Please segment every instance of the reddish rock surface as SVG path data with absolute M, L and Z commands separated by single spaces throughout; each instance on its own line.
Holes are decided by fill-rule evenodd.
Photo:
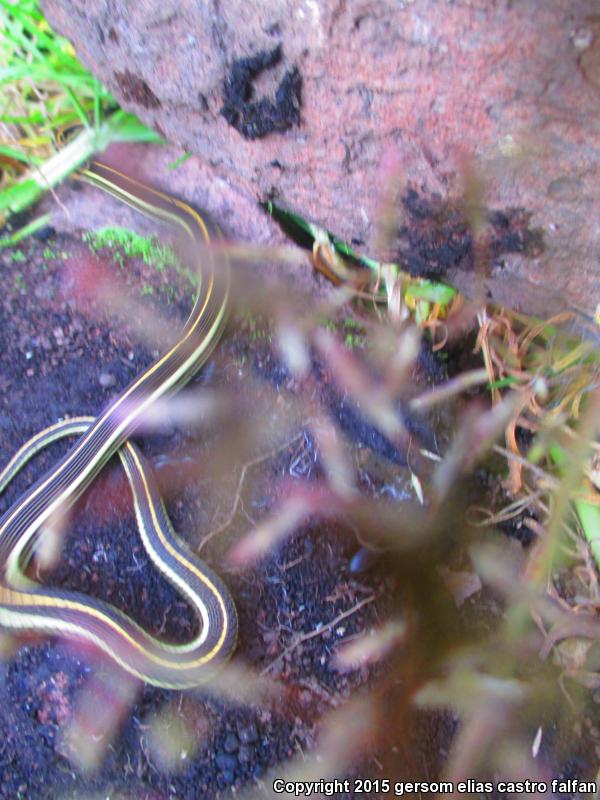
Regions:
M 600 159 L 600 26 L 596 1 L 442 2 L 438 0 L 359 2 L 300 0 L 235 0 L 205 4 L 184 0 L 145 0 L 136 4 L 115 0 L 41 0 L 50 22 L 73 41 L 81 58 L 128 109 L 200 158 L 202 167 L 191 171 L 217 183 L 203 192 L 204 206 L 236 236 L 268 242 L 276 238 L 255 202 L 268 196 L 364 246 L 373 256 L 387 257 L 376 223 L 391 189 L 402 195 L 410 184 L 425 196 L 462 197 L 468 170 L 482 177 L 485 205 L 494 210 L 520 206 L 532 212 L 531 226 L 542 229 L 546 250 L 531 257 L 513 254 L 492 261 L 477 282 L 459 261 L 449 269 L 450 279 L 469 292 L 490 291 L 495 299 L 540 314 L 573 305 L 591 315 L 600 299 L 600 219 L 599 215 Z M 196 200 L 197 183 L 183 192 Z M 406 224 L 406 212 L 398 202 L 400 222 Z

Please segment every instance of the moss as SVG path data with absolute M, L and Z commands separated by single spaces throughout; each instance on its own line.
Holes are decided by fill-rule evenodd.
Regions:
M 65 260 L 70 256 L 67 252 L 63 250 L 58 251 L 54 250 L 50 247 L 45 247 L 42 253 L 43 259 L 47 261 L 60 259 Z
M 144 237 L 127 228 L 115 226 L 104 228 L 86 233 L 84 238 L 92 250 L 97 251 L 106 248 L 111 248 L 122 256 L 129 258 L 140 258 L 147 264 L 153 265 L 158 271 L 162 271 L 167 267 L 178 267 L 179 263 L 172 248 L 161 244 L 155 236 Z M 123 257 L 115 259 L 121 263 Z
M 153 266 L 157 271 L 162 272 L 167 268 L 173 269 L 186 280 L 195 289 L 199 283 L 193 271 L 181 265 L 179 260 L 173 249 L 169 246 L 161 244 L 155 235 L 144 237 L 127 228 L 116 226 L 112 226 L 85 233 L 84 240 L 93 251 L 99 251 L 105 249 L 111 249 L 114 262 L 123 268 L 125 258 L 139 258 L 145 263 Z M 147 288 L 143 286 L 141 294 L 150 294 Z
M 365 337 L 361 334 L 351 333 L 347 333 L 345 337 L 344 342 L 345 346 L 350 349 L 360 348 L 364 347 L 365 341 Z
M 342 319 L 333 320 L 331 319 L 326 320 L 321 324 L 325 329 L 343 338 L 344 344 L 348 349 L 363 348 L 366 342 L 364 327 L 361 323 L 352 317 L 347 316 Z
M 248 333 L 251 342 L 256 342 L 260 340 L 271 341 L 271 333 L 269 321 L 263 315 L 255 315 L 248 309 L 242 309 L 238 312 L 241 323 Z
M 13 263 L 23 263 L 26 259 L 25 253 L 22 250 L 18 249 L 11 252 L 10 258 Z

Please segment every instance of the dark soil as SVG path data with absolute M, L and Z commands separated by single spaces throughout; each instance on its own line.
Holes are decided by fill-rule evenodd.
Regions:
M 370 678 L 366 668 L 342 674 L 329 663 L 337 644 L 364 631 L 381 617 L 389 596 L 389 578 L 377 571 L 358 577 L 350 572 L 350 561 L 358 546 L 352 534 L 338 525 L 311 522 L 254 569 L 235 573 L 226 571 L 221 559 L 229 544 L 276 502 L 280 480 L 311 479 L 320 469 L 313 440 L 300 421 L 289 423 L 289 441 L 253 469 L 232 522 L 201 554 L 226 578 L 241 617 L 237 659 L 281 682 L 284 699 L 260 705 L 227 702 L 204 693 L 176 693 L 145 686 L 118 712 L 119 700 L 96 676 L 116 670 L 91 652 L 54 639 L 12 643 L 12 657 L 0 664 L 0 714 L 3 736 L 0 746 L 0 798 L 74 798 L 93 790 L 112 798 L 213 797 L 221 790 L 250 784 L 273 767 L 311 749 L 320 715 L 339 705 Z M 29 436 L 66 415 L 95 414 L 149 364 L 154 354 L 134 335 L 136 318 L 156 307 L 178 327 L 188 302 L 189 289 L 175 273 L 163 274 L 134 260 L 116 271 L 132 296 L 132 325 L 111 322 L 94 300 L 82 293 L 79 277 L 96 259 L 78 237 L 55 237 L 44 243 L 32 241 L 17 252 L 1 255 L 0 346 L 0 461 L 2 465 Z M 190 637 L 196 623 L 185 603 L 151 566 L 135 530 L 129 491 L 115 458 L 77 504 L 62 555 L 45 582 L 100 597 L 125 610 L 150 631 L 176 641 Z M 195 547 L 227 517 L 245 455 L 230 451 L 234 481 L 216 488 L 210 459 L 219 451 L 220 429 L 194 434 L 173 427 L 140 442 L 156 468 L 175 528 Z M 243 324 L 232 325 L 209 366 L 193 385 L 229 389 L 235 396 L 248 384 L 258 387 L 250 404 L 284 407 L 293 401 L 293 384 L 272 354 L 267 336 Z M 103 691 L 123 721 L 111 740 L 108 734 L 99 769 L 86 776 L 73 765 L 61 736 L 86 696 L 93 717 Z M 148 721 L 159 711 L 173 709 L 190 721 L 198 748 L 174 769 L 161 769 L 149 747 Z M 1 512 L 69 446 L 58 442 L 29 464 L 0 498 Z M 323 401 L 368 448 L 382 444 L 330 393 Z M 371 469 L 361 446 L 362 476 L 380 489 L 387 481 Z M 326 624 L 365 600 L 369 601 L 330 630 Z M 299 632 L 311 633 L 322 627 L 324 631 L 295 645 Z
M 210 798 L 245 787 L 269 793 L 272 778 L 313 751 L 323 717 L 363 690 L 376 697 L 390 728 L 377 731 L 375 756 L 360 752 L 353 767 L 362 776 L 434 780 L 440 776 L 457 722 L 452 715 L 414 715 L 408 706 L 410 692 L 396 676 L 411 673 L 416 687 L 440 654 L 439 644 L 449 635 L 461 641 L 490 636 L 502 612 L 502 602 L 483 591 L 457 611 L 448 592 L 440 595 L 437 562 L 462 570 L 450 508 L 449 534 L 435 552 L 426 546 L 412 556 L 375 557 L 359 545 L 349 525 L 312 519 L 252 569 L 228 570 L 225 557 L 232 544 L 262 520 L 294 482 L 318 480 L 323 468 L 306 418 L 315 410 L 329 414 L 344 433 L 362 492 L 384 504 L 400 505 L 412 495 L 405 454 L 367 423 L 351 400 L 337 391 L 324 364 L 315 362 L 309 404 L 275 353 L 267 323 L 236 316 L 209 364 L 186 391 L 216 390 L 228 398 L 221 416 L 195 431 L 173 423 L 138 440 L 155 470 L 175 528 L 227 581 L 239 610 L 240 636 L 234 663 L 276 680 L 279 695 L 250 703 L 225 699 L 205 690 L 183 693 L 130 685 L 98 654 L 57 639 L 2 641 L 5 658 L 0 664 L 0 799 L 52 800 L 97 796 L 141 800 Z M 88 290 L 100 263 L 76 235 L 25 244 L 18 252 L 0 254 L 0 465 L 30 436 L 66 415 L 95 414 L 157 355 L 141 341 L 136 327 L 159 312 L 177 331 L 189 305 L 190 288 L 180 275 L 128 260 L 121 268 L 102 257 L 124 286 L 132 308 L 127 322 L 111 320 Z M 148 630 L 170 641 L 185 641 L 197 624 L 187 605 L 149 563 L 134 524 L 129 490 L 116 457 L 77 503 L 60 558 L 44 578 L 47 583 L 99 597 L 126 611 Z M 337 649 L 385 619 L 414 591 L 426 623 L 406 659 L 409 669 L 365 668 L 340 673 L 332 662 Z M 588 778 L 600 727 L 594 708 L 580 721 L 547 721 L 544 747 L 554 776 Z M 50 467 L 68 445 L 60 442 L 43 453 L 19 475 L 0 499 L 0 513 L 9 507 L 30 482 Z M 96 741 L 98 767 L 87 772 L 78 765 L 78 752 L 63 736 L 76 722 L 83 730 L 80 745 Z M 433 384 L 456 369 L 423 350 L 420 361 L 421 379 Z M 437 450 L 439 438 L 427 421 L 406 418 L 406 425 L 427 450 Z M 156 719 L 168 720 L 166 740 L 174 742 L 176 757 L 165 764 L 155 744 Z M 493 496 L 500 489 L 497 477 L 480 472 L 469 491 Z M 178 747 L 176 731 L 181 723 L 188 735 Z
M 396 255 L 398 262 L 405 265 L 412 275 L 442 280 L 451 269 L 458 267 L 467 272 L 473 271 L 476 263 L 502 262 L 502 256 L 511 253 L 521 253 L 529 257 L 539 256 L 545 248 L 542 230 L 530 227 L 531 213 L 521 208 L 510 208 L 502 210 L 479 209 L 483 231 L 477 242 L 474 237 L 472 221 L 463 203 L 451 203 L 436 195 L 428 196 L 410 188 L 402 199 L 402 206 L 409 219 L 409 223 L 398 230 L 399 249 Z
M 223 86 L 223 105 L 220 112 L 227 122 L 248 140 L 254 140 L 275 132 L 283 133 L 300 122 L 302 79 L 297 66 L 287 70 L 281 79 L 274 93 L 275 97 L 274 101 L 266 96 L 256 100 L 253 83 L 259 75 L 280 65 L 283 56 L 282 47 L 279 45 L 269 52 L 262 51 L 248 58 L 237 59 L 232 65 Z

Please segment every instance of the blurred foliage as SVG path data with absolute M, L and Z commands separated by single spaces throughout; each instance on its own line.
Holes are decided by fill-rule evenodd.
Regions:
M 380 749 L 383 776 L 423 776 L 418 730 L 418 709 L 451 709 L 457 733 L 445 763 L 435 765 L 454 781 L 481 774 L 544 776 L 537 754 L 565 723 L 566 731 L 589 698 L 585 690 L 600 688 L 599 558 L 598 428 L 600 417 L 600 360 L 596 329 L 584 340 L 570 331 L 571 314 L 540 321 L 491 304 L 470 302 L 444 283 L 409 276 L 398 264 L 380 262 L 359 252 L 322 227 L 267 202 L 267 211 L 311 253 L 313 265 L 339 287 L 330 302 L 315 303 L 260 291 L 260 302 L 247 320 L 252 345 L 277 346 L 295 382 L 298 407 L 312 412 L 311 430 L 322 466 L 320 481 L 291 483 L 280 503 L 229 551 L 238 569 L 266 556 L 309 517 L 343 519 L 365 548 L 383 554 L 394 580 L 389 621 L 361 638 L 353 637 L 350 653 L 333 647 L 331 669 L 387 661 L 365 696 L 355 697 L 322 720 L 318 759 L 305 758 L 289 764 L 289 776 L 332 777 L 353 767 L 359 757 Z M 69 42 L 50 30 L 35 0 L 0 0 L 0 81 L 4 98 L 0 110 L 0 214 L 19 212 L 112 139 L 157 139 L 134 118 L 117 110 L 112 96 L 80 65 Z M 314 400 L 318 395 L 312 370 L 316 353 L 338 394 L 354 402 L 371 425 L 407 454 L 412 494 L 401 506 L 364 489 L 339 427 Z M 187 725 L 169 710 L 153 719 L 147 736 L 165 769 L 196 747 Z M 448 381 L 433 387 L 413 382 L 423 336 L 434 351 L 475 350 L 469 369 L 457 368 Z M 247 457 L 249 431 L 262 444 L 273 444 L 256 420 L 223 449 L 223 472 L 241 463 L 237 504 L 247 466 L 259 463 Z M 126 254 L 171 263 L 157 244 L 111 229 L 93 238 L 93 247 L 118 244 Z M 406 430 L 406 409 L 417 416 L 434 411 L 436 452 Z M 466 599 L 487 594 L 502 609 L 491 619 L 462 607 Z M 241 669 L 222 677 L 255 698 L 255 673 Z M 495 535 L 498 526 L 527 534 L 528 548 L 515 550 Z M 57 154 L 60 134 L 74 124 L 84 131 Z M 313 631 L 303 631 L 291 642 L 296 649 L 328 627 L 321 625 Z M 493 480 L 492 491 L 477 488 L 482 475 Z M 19 234 L 8 233 L 6 243 L 15 243 Z M 268 335 L 261 321 L 268 309 Z M 270 664 L 281 663 L 285 649 Z
M 2 95 L 0 110 L 0 226 L 10 217 L 26 210 L 39 199 L 42 193 L 51 189 L 96 152 L 104 149 L 112 141 L 160 141 L 160 137 L 139 122 L 136 117 L 120 110 L 111 94 L 80 63 L 70 42 L 53 31 L 46 22 L 37 0 L 0 0 L 0 84 Z M 64 133 L 79 127 L 84 132 L 65 145 Z M 27 231 L 19 236 L 30 234 L 47 222 L 45 220 L 29 222 Z M 13 243 L 19 235 L 11 231 L 3 238 L 4 247 Z

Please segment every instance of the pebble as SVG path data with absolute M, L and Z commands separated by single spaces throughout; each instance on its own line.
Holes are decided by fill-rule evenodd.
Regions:
M 306 556 L 310 556 L 314 553 L 315 546 L 314 542 L 310 539 L 306 538 L 304 542 L 304 553 Z
M 116 383 L 116 377 L 111 373 L 106 372 L 102 372 L 99 377 L 99 382 L 102 387 L 106 389 L 113 387 Z
M 239 748 L 238 755 L 238 759 L 241 764 L 245 764 L 250 763 L 253 757 L 253 750 L 250 746 L 246 744 L 242 744 Z
M 46 225 L 36 231 L 31 235 L 35 238 L 40 241 L 45 241 L 49 239 L 55 235 L 56 231 L 54 227 L 50 225 Z
M 235 776 L 233 772 L 227 770 L 220 773 L 218 777 L 218 781 L 217 782 L 220 788 L 224 788 L 226 786 L 231 786 L 235 780 Z
M 247 744 L 255 743 L 258 739 L 258 733 L 254 722 L 250 722 L 249 724 L 239 728 L 238 731 L 239 739 L 242 743 Z
M 215 761 L 217 766 L 220 771 L 225 772 L 234 771 L 238 764 L 238 758 L 234 755 L 223 752 L 219 752 L 216 756 Z
M 225 738 L 223 746 L 224 751 L 229 754 L 236 753 L 239 748 L 239 742 L 237 736 L 233 733 L 228 733 Z
M 54 298 L 55 291 L 52 285 L 49 281 L 46 281 L 37 286 L 34 290 L 34 294 L 37 299 L 44 300 L 49 300 Z

